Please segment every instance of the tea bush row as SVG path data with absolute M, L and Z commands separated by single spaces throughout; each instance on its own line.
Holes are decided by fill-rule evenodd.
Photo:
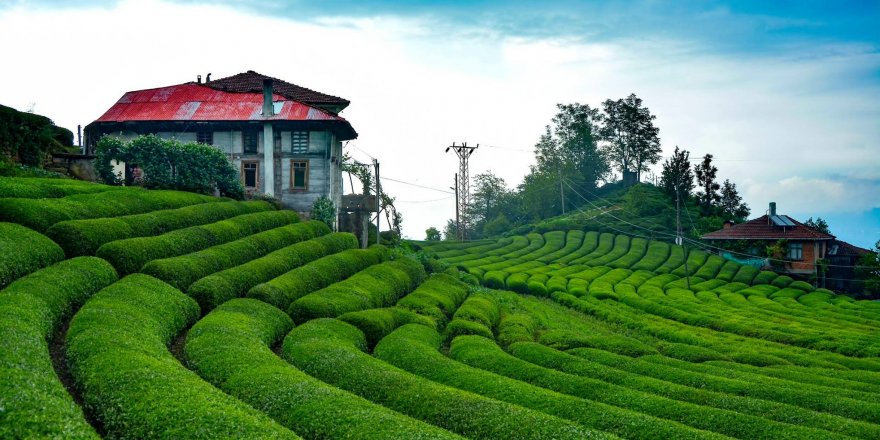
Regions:
M 64 251 L 54 242 L 42 234 L 20 225 L 12 223 L 0 222 L 0 289 L 18 278 L 62 260 L 65 258 Z

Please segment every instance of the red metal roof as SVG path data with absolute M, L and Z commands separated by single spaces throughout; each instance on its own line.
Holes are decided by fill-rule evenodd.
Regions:
M 168 87 L 128 92 L 95 122 L 158 121 L 235 121 L 264 120 L 262 114 L 263 93 L 248 93 L 224 92 L 201 84 L 187 83 Z M 329 112 L 285 97 L 276 93 L 273 97 L 276 114 L 268 120 L 307 121 L 345 121 L 345 119 Z
M 249 71 L 227 77 L 206 82 L 207 86 L 220 91 L 262 93 L 263 79 L 272 79 L 275 92 L 280 94 L 289 99 L 320 107 L 330 106 L 342 108 L 332 111 L 337 111 L 349 105 L 348 100 L 316 91 L 290 83 L 249 70 Z
M 788 216 L 784 216 L 792 221 L 796 225 L 793 227 L 782 227 L 773 225 L 769 220 L 767 214 L 758 218 L 739 224 L 703 235 L 702 239 L 739 239 L 746 240 L 750 239 L 761 240 L 789 239 L 808 240 L 830 240 L 834 238 L 832 235 L 826 234 L 809 227 L 795 220 Z

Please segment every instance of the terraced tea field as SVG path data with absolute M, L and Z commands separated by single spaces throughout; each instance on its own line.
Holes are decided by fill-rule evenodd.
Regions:
M 308 438 L 414 439 L 437 438 L 525 439 L 568 438 L 880 438 L 880 303 L 856 302 L 770 272 L 760 272 L 695 250 L 688 255 L 689 286 L 681 249 L 663 243 L 585 231 L 559 231 L 480 242 L 423 244 L 426 251 L 452 266 L 440 274 L 425 271 L 438 266 L 380 246 L 358 250 L 356 238 L 261 202 L 239 202 L 185 193 L 109 187 L 64 181 L 0 179 L 0 266 L 0 438 Z

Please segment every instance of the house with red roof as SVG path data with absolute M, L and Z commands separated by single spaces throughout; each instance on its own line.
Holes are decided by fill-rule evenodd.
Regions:
M 342 142 L 357 138 L 357 133 L 346 119 L 339 115 L 349 104 L 348 100 L 319 92 L 251 71 L 220 79 L 201 81 L 201 76 L 194 82 L 127 92 L 101 116 L 85 128 L 87 152 L 93 154 L 95 145 L 102 136 L 114 136 L 126 141 L 144 133 L 182 141 L 210 144 L 223 151 L 240 172 L 242 182 L 249 194 L 261 193 L 277 197 L 285 207 L 302 212 L 309 212 L 315 200 L 327 195 L 338 209 L 341 203 L 343 181 L 341 173 Z
M 828 253 L 829 245 L 835 237 L 812 228 L 786 215 L 778 215 L 776 211 L 776 203 L 770 202 L 768 213 L 755 219 L 738 224 L 726 223 L 723 229 L 705 234 L 701 239 L 713 241 L 723 247 L 733 241 L 748 242 L 749 254 L 756 254 L 761 253 L 765 247 L 784 240 L 785 248 L 782 256 L 784 271 L 791 274 L 806 275 L 817 273 L 819 260 L 824 259 Z

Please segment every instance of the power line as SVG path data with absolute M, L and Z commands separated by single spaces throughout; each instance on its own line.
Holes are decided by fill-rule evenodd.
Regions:
M 448 194 L 454 195 L 454 193 L 449 191 L 437 188 L 422 185 L 390 178 L 386 177 L 382 177 L 383 180 L 385 180 L 403 184 L 421 188 L 431 190 Z
M 395 200 L 396 203 L 408 203 L 412 204 L 425 203 L 432 203 L 447 200 L 452 199 L 455 197 L 453 196 L 447 196 L 449 197 L 438 198 L 440 199 L 426 200 L 412 200 L 408 201 L 402 200 Z

